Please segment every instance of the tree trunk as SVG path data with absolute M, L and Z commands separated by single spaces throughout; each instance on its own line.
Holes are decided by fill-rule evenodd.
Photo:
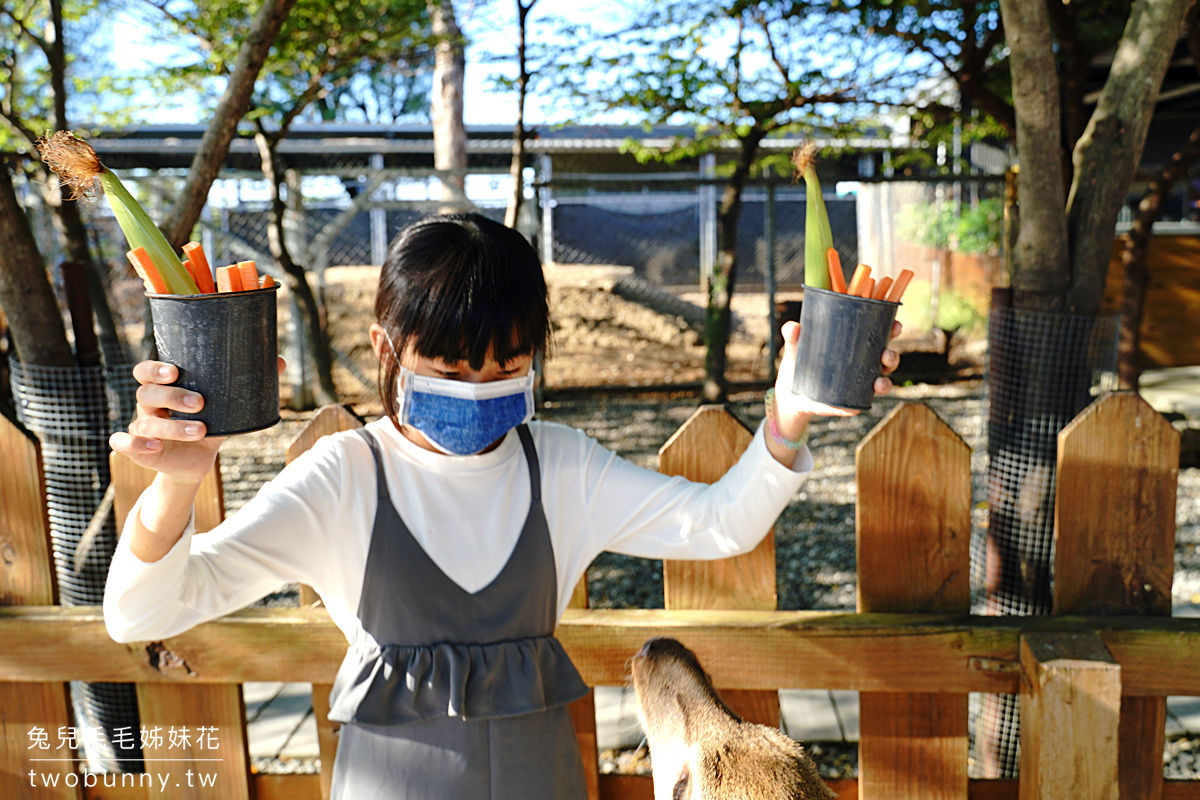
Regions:
M 47 172 L 44 176 L 43 193 L 48 205 L 54 210 L 53 220 L 68 260 L 86 264 L 87 288 L 106 357 L 121 362 L 128 360 L 128 349 L 113 316 L 105 278 L 101 271 L 101 265 L 93 259 L 88 242 L 88 234 L 77 204 L 63 196 L 57 177 Z M 50 7 L 54 38 L 46 52 L 53 99 L 55 131 L 70 130 L 67 114 L 67 95 L 66 80 L 67 66 L 61 0 L 51 0 Z
M 720 403 L 726 400 L 728 387 L 726 349 L 731 329 L 731 302 L 737 278 L 737 233 L 745 185 L 765 131 L 755 126 L 741 139 L 737 164 L 724 189 L 718 214 L 718 233 L 719 239 L 718 262 L 709 286 L 706 312 L 705 333 L 706 351 L 703 395 L 706 403 Z
M 123 363 L 129 360 L 129 349 L 114 316 L 109 299 L 109 287 L 104 265 L 93 257 L 88 238 L 88 231 L 80 213 L 77 202 L 63 197 L 57 177 L 50 173 L 46 175 L 42 193 L 46 202 L 54 211 L 52 219 L 68 260 L 84 264 L 87 288 L 105 357 L 109 363 Z
M 205 132 L 190 167 L 184 187 L 169 214 L 159 225 L 171 245 L 177 249 L 187 243 L 207 201 L 209 191 L 225 160 L 238 124 L 248 109 L 256 79 L 284 21 L 297 0 L 264 0 L 240 49 L 225 91 Z
M 1154 223 L 1161 214 L 1162 202 L 1173 187 L 1200 157 L 1200 125 L 1192 131 L 1186 144 L 1176 152 L 1168 166 L 1151 182 L 1146 194 L 1139 203 L 1138 211 L 1122 252 L 1123 284 L 1121 303 L 1121 328 L 1119 348 L 1119 375 L 1121 388 L 1136 391 L 1139 385 L 1141 371 L 1140 354 L 1140 333 L 1149 274 L 1146 263 L 1148 246 Z
M 1140 159 L 1161 83 L 1182 24 L 1189 0 L 1135 1 L 1098 103 L 1074 154 L 1075 176 L 1067 203 L 1068 233 L 1071 243 L 1070 288 L 1066 306 L 1076 313 L 1095 313 L 1102 299 L 1116 221 Z
M 1014 305 L 1052 310 L 1060 307 L 1068 285 L 1070 258 L 1064 209 L 1064 192 L 1059 144 L 1061 136 L 1059 91 L 1049 18 L 1044 0 L 1001 0 L 1001 11 L 1011 53 L 1013 103 L 1017 118 L 1017 144 L 1020 161 L 1018 181 L 1021 204 L 1021 223 L 1013 256 Z
M 285 229 L 286 204 L 279 188 L 284 177 L 277 163 L 278 140 L 269 136 L 261 128 L 254 138 L 259 150 L 263 174 L 268 183 L 271 193 L 268 229 L 268 241 L 271 254 L 284 273 L 287 287 L 297 300 L 302 317 L 295 326 L 297 334 L 304 336 L 307 351 L 313 358 L 317 379 L 313 394 L 316 405 L 325 405 L 339 402 L 332 378 L 332 357 L 326 334 L 322 327 L 316 300 L 306 277 L 306 269 L 294 261 L 286 242 Z M 299 393 L 293 393 L 293 403 L 304 407 L 291 410 L 309 410 L 312 406 L 307 403 L 294 403 Z
M 4 309 L 19 359 L 26 364 L 71 368 L 75 363 L 66 335 L 65 327 L 28 219 L 18 201 L 8 164 L 3 162 L 0 166 L 0 252 L 5 255 L 0 261 L 0 304 Z
M 531 0 L 527 3 L 517 0 L 518 24 L 518 108 L 516 124 L 514 131 L 513 153 L 510 170 L 512 185 L 512 191 L 506 211 L 505 224 L 514 230 L 518 227 L 523 199 L 523 175 L 526 134 L 524 120 L 529 75 L 526 58 L 526 31 L 528 14 L 537 0 Z
M 432 31 L 437 40 L 432 85 L 431 110 L 434 144 L 434 168 L 439 171 L 465 170 L 467 166 L 466 134 L 463 119 L 463 108 L 465 53 L 463 38 L 456 20 L 452 0 L 426 0 L 432 23 Z M 444 213 L 465 210 L 465 175 L 460 172 L 450 176 L 440 176 L 442 182 L 440 196 L 444 203 L 440 210 Z

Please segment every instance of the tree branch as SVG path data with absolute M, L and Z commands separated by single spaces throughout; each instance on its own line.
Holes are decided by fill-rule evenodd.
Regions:
M 154 0 L 144 0 L 144 2 L 157 10 L 161 13 L 169 20 L 175 23 L 179 28 L 195 38 L 206 52 L 212 53 L 215 48 L 212 42 L 208 39 L 198 34 L 194 26 L 183 17 L 176 15 L 167 8 L 165 3 L 154 2 Z
M 780 74 L 785 86 L 789 88 L 789 92 L 792 85 L 789 71 L 780 58 L 778 54 L 765 12 L 759 11 L 755 18 L 763 30 L 771 60 Z
M 286 17 L 297 0 L 264 0 L 240 49 L 226 88 L 210 124 L 202 137 L 199 147 L 190 167 L 184 187 L 167 217 L 160 226 L 170 243 L 177 248 L 186 243 L 207 200 L 208 192 L 224 161 L 238 124 L 248 108 L 255 81 Z
M 52 44 L 43 37 L 38 35 L 26 25 L 25 21 L 11 10 L 6 7 L 0 9 L 8 17 L 15 23 L 25 37 L 29 39 L 44 53 L 49 55 Z

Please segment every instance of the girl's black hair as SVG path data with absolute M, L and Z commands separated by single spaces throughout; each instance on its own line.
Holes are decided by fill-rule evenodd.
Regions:
M 453 362 L 465 361 L 474 369 L 481 368 L 490 348 L 496 361 L 502 364 L 520 355 L 545 353 L 550 343 L 551 329 L 545 280 L 537 253 L 521 233 L 479 214 L 469 213 L 427 217 L 406 227 L 393 239 L 381 272 L 375 308 L 377 319 L 399 351 L 381 360 L 381 399 L 389 416 L 395 417 L 399 357 L 409 344 L 422 356 Z

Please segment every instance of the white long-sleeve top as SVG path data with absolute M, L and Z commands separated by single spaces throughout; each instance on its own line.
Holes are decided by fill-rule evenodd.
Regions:
M 125 642 L 166 638 L 250 604 L 287 583 L 306 582 L 320 594 L 331 617 L 352 643 L 370 639 L 356 616 L 377 505 L 375 464 L 368 445 L 357 432 L 327 435 L 265 485 L 254 499 L 212 531 L 196 535 L 190 522 L 178 543 L 157 562 L 143 562 L 129 550 L 130 535 L 123 536 L 111 563 L 104 600 L 105 624 L 114 640 Z M 754 548 L 813 467 L 809 450 L 801 450 L 791 470 L 779 464 L 766 449 L 761 425 L 741 459 L 715 484 L 696 483 L 641 468 L 619 457 L 583 433 L 561 424 L 533 421 L 529 425 L 540 463 L 543 503 L 555 556 L 559 615 L 568 605 L 573 589 L 595 556 L 606 550 L 642 557 L 704 560 L 722 558 Z M 512 430 L 492 452 L 470 456 L 449 456 L 416 447 L 385 418 L 366 426 L 380 441 L 390 499 L 420 545 L 444 573 L 470 593 L 487 586 L 508 560 L 525 521 L 531 497 L 527 466 L 518 435 Z M 129 516 L 140 514 L 140 500 Z

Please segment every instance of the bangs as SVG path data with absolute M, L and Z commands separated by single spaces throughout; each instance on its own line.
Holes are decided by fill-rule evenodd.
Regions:
M 532 287 L 484 285 L 477 275 L 470 275 L 468 281 L 458 282 L 448 276 L 431 287 L 428 295 L 413 299 L 412 306 L 401 311 L 397 327 L 402 341 L 411 342 L 417 353 L 425 357 L 438 358 L 450 363 L 464 361 L 473 369 L 481 369 L 489 352 L 502 365 L 515 357 L 545 350 L 547 323 L 545 306 L 530 301 L 536 298 Z

